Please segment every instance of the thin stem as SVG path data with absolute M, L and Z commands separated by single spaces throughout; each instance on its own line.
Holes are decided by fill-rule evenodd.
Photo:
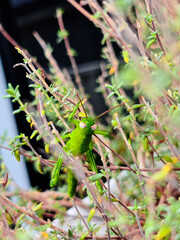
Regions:
M 117 128 L 118 128 L 119 132 L 120 131 L 123 138 L 131 154 L 133 160 L 136 166 L 137 170 L 139 173 L 137 174 L 140 182 L 140 186 L 144 196 L 145 198 L 146 193 L 145 195 L 145 191 L 144 189 L 141 175 L 137 161 L 137 160 L 131 145 L 128 140 L 124 132 L 120 122 L 119 119 L 118 115 L 119 114 L 115 113 L 115 116 L 118 126 L 114 127 Z
M 30 59 L 26 56 L 25 52 L 17 47 L 16 48 L 21 55 L 26 59 L 30 68 L 36 75 L 38 77 L 42 84 L 49 92 L 50 93 L 66 108 L 70 110 L 72 109 L 66 105 L 57 95 L 57 94 L 50 89 L 44 78 L 38 71 L 34 66 L 31 61 L 31 59 Z
M 106 32 L 112 37 L 113 37 L 119 41 L 129 53 L 132 59 L 135 60 L 136 60 L 136 56 L 135 55 L 128 45 L 121 37 L 119 33 L 119 29 L 116 33 L 116 28 L 113 27 L 113 29 L 110 28 L 105 26 L 103 22 L 95 18 L 79 4 L 74 0 L 66 0 L 69 2 L 80 12 L 96 25 L 100 27 L 100 28 Z
M 60 114 L 55 105 L 56 104 L 54 104 L 50 101 L 50 102 L 52 108 L 56 114 L 59 120 L 63 122 L 63 123 L 67 130 L 68 128 L 69 132 L 71 130 L 67 124 L 64 120 L 64 118 L 62 118 Z M 44 93 L 47 99 L 50 100 L 50 98 L 46 92 L 44 90 Z
M 52 133 L 55 133 L 61 143 L 64 148 L 65 144 L 61 137 L 59 133 L 55 127 L 52 121 L 49 122 L 49 123 L 52 127 L 53 131 L 52 129 Z
M 6 229 L 7 229 L 7 232 L 9 236 L 11 239 L 15 239 L 15 238 L 11 232 L 8 224 L 7 219 L 6 219 L 4 210 L 1 204 L 1 201 L 0 203 L 0 210 L 2 214 L 3 221 Z
M 74 200 L 72 200 L 72 202 L 78 214 L 83 222 L 89 233 L 91 233 L 91 231 L 90 231 L 89 227 L 84 219 L 78 209 Z
M 101 88 L 102 94 L 105 102 L 110 109 L 111 106 L 111 102 L 109 98 L 108 97 L 107 88 L 105 86 L 105 79 L 107 76 L 106 70 L 105 68 L 105 64 L 103 63 L 101 63 L 100 66 L 102 74 L 99 76 L 98 81 L 99 79 L 99 84 Z
M 140 231 L 142 237 L 143 237 L 144 239 L 145 235 L 142 228 L 138 214 L 137 210 L 136 212 L 135 210 L 135 217 Z
M 83 96 L 84 97 L 85 97 L 85 93 L 84 88 L 82 84 L 81 79 L 79 74 L 78 69 L 74 56 L 73 56 L 69 40 L 67 36 L 64 36 L 64 41 L 67 52 L 68 55 L 72 66 L 75 77 L 75 80 L 79 89 Z M 65 29 L 64 25 L 61 11 L 57 10 L 57 15 L 59 27 L 60 27 L 61 31 L 65 31 Z
M 48 60 L 52 66 L 56 73 L 62 81 L 64 85 L 67 85 L 67 82 L 65 78 L 64 79 L 64 75 L 61 70 L 53 56 L 52 53 L 45 42 L 40 36 L 38 33 L 39 32 L 34 32 L 33 34 L 36 39 L 40 45 L 43 49 L 45 55 Z
M 101 158 L 101 159 L 103 163 L 104 168 L 106 173 L 106 177 L 108 186 L 108 195 L 110 206 L 112 202 L 111 203 L 111 199 L 110 194 L 111 194 L 110 187 L 110 180 L 108 172 L 107 164 L 103 154 L 101 146 L 98 140 L 96 140 L 96 142 Z
M 38 217 L 39 216 L 34 217 L 34 214 L 31 213 L 24 208 L 21 207 L 10 200 L 5 196 L 1 193 L 0 192 L 0 197 L 3 201 L 3 205 L 4 204 L 8 206 L 9 205 L 17 209 L 21 212 L 28 216 L 37 221 L 41 224 L 44 225 L 49 224 L 52 222 L 47 222 L 44 220 Z M 51 228 L 55 230 L 55 231 L 59 231 L 60 232 L 59 234 L 63 236 L 68 234 L 68 233 L 58 227 L 55 227 L 55 226 L 51 224 Z M 76 237 L 77 237 L 77 235 L 73 236 Z
M 123 203 L 118 199 L 111 193 L 112 198 L 116 199 L 119 204 L 123 207 L 131 214 L 134 216 L 136 215 Z M 101 183 L 106 190 L 107 188 L 103 182 L 101 180 Z
M 119 104 L 114 107 L 111 108 L 97 116 L 95 119 L 96 120 L 109 112 L 118 107 L 124 105 L 124 101 L 123 103 Z
M 97 139 L 105 146 L 113 152 L 113 154 L 114 154 L 127 166 L 128 166 L 131 171 L 136 174 L 136 171 L 132 169 L 130 165 L 117 153 L 105 143 L 104 144 L 104 140 L 103 142 L 95 133 L 94 136 L 96 136 Z
M 24 51 L 29 58 L 32 59 L 33 62 L 36 67 L 42 69 L 42 66 L 37 62 L 36 58 L 35 58 L 25 49 L 14 40 L 6 31 L 3 27 L 1 23 L 0 25 L 0 31 L 1 33 L 10 43 L 12 45 L 15 47 L 17 46 Z M 51 78 L 49 74 L 45 72 L 45 73 L 49 80 L 51 80 Z
M 164 53 L 165 56 L 166 54 L 166 52 L 162 44 L 159 34 L 158 34 L 154 20 L 152 20 L 151 27 L 148 23 L 148 26 L 155 32 L 157 32 L 156 35 L 157 40 L 161 49 Z M 148 1 L 146 1 L 147 8 L 149 9 L 149 13 L 152 15 L 153 15 L 153 11 L 152 0 L 150 0 Z M 147 3 L 149 2 L 149 4 Z
M 144 103 L 146 106 L 148 110 L 155 120 L 159 128 L 161 133 L 163 136 L 169 147 L 171 152 L 172 152 L 172 154 L 176 156 L 179 161 L 180 161 L 180 158 L 175 151 L 167 136 L 167 135 L 163 129 L 162 125 L 159 120 L 155 113 L 153 112 L 149 105 L 146 101 L 144 97 L 142 96 L 141 98 Z

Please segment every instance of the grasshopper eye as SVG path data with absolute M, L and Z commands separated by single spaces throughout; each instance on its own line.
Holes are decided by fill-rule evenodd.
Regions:
M 87 126 L 84 122 L 80 122 L 79 126 L 81 127 L 79 128 L 86 128 Z
M 91 128 L 93 131 L 97 129 L 97 125 L 95 124 L 91 126 Z

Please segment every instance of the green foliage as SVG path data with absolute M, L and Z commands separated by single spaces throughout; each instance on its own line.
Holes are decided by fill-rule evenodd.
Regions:
M 16 160 L 20 161 L 21 155 L 25 156 L 27 161 L 33 162 L 35 169 L 41 174 L 48 173 L 51 177 L 50 186 L 55 188 L 45 192 L 35 189 L 26 192 L 19 189 L 13 193 L 17 198 L 19 207 L 3 198 L 0 219 L 4 220 L 4 216 L 8 216 L 7 221 L 10 226 L 16 225 L 12 231 L 16 239 L 34 239 L 33 234 L 37 234 L 39 239 L 88 239 L 96 239 L 101 226 L 105 226 L 104 240 L 112 236 L 128 238 L 128 233 L 132 238 L 161 240 L 180 239 L 179 217 L 180 201 L 179 185 L 180 137 L 179 127 L 180 119 L 179 66 L 179 39 L 178 35 L 180 23 L 180 13 L 178 4 L 171 9 L 163 3 L 143 1 L 123 0 L 112 1 L 99 5 L 97 1 L 89 1 L 81 4 L 72 0 L 74 6 L 98 27 L 102 30 L 102 57 L 104 62 L 100 64 L 102 72 L 98 79 L 98 86 L 97 90 L 103 97 L 108 110 L 102 122 L 101 117 L 95 117 L 93 109 L 83 88 L 75 61 L 76 52 L 68 43 L 69 32 L 62 27 L 63 21 L 63 10 L 58 9 L 56 14 L 61 28 L 57 33 L 57 42 L 65 41 L 66 50 L 71 62 L 76 83 L 74 85 L 69 74 L 59 68 L 52 54 L 53 48 L 42 40 L 45 55 L 49 62 L 49 72 L 46 77 L 43 70 L 35 67 L 36 63 L 20 48 L 16 46 L 17 52 L 23 56 L 22 64 L 27 70 L 26 78 L 33 82 L 29 86 L 33 99 L 32 103 L 26 103 L 21 98 L 19 86 L 14 87 L 9 83 L 4 98 L 10 98 L 20 106 L 12 114 L 24 113 L 24 119 L 30 124 L 31 132 L 27 137 L 23 132 L 9 141 L 5 133 L 1 138 L 1 144 L 5 145 L 7 141 Z M 62 225 L 65 218 L 67 208 L 72 207 L 72 200 L 77 209 L 85 203 L 80 200 L 87 195 L 89 197 L 88 216 L 82 217 L 79 210 L 80 219 L 74 228 L 68 225 L 68 231 L 63 232 L 61 228 L 56 229 L 48 218 L 59 219 Z M 2 193 L 0 197 L 13 196 L 5 192 L 10 183 L 5 166 L 1 162 L 0 175 L 0 181 Z M 34 142 L 41 140 L 42 146 L 39 150 L 35 148 Z M 6 239 L 5 234 L 2 229 L 1 234 L 2 239 Z M 102 222 L 93 223 L 99 216 Z M 111 185 L 112 181 L 117 185 L 117 190 Z M 88 12 L 83 4 L 90 5 Z M 118 108 L 113 108 L 119 104 Z
M 58 40 L 57 38 L 57 43 L 58 43 L 62 42 L 64 38 L 69 36 L 69 34 L 67 30 L 58 30 L 57 34 Z
M 7 88 L 6 92 L 9 93 L 1 98 L 13 98 L 12 102 L 13 101 L 14 102 L 19 101 L 21 95 L 20 94 L 19 89 L 19 85 L 16 86 L 16 88 L 13 88 L 13 87 L 9 82 L 8 86 L 8 90 Z
M 146 47 L 147 49 L 151 47 L 152 44 L 156 41 L 157 37 L 157 32 L 152 32 L 154 33 L 151 33 L 149 37 L 147 39 L 148 41 Z

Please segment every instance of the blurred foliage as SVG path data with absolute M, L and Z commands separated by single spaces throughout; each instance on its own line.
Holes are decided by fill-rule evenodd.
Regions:
M 24 103 L 21 99 L 21 86 L 14 87 L 9 83 L 6 98 L 12 98 L 12 102 L 19 102 L 19 108 L 12 113 L 24 112 L 26 121 L 30 124 L 32 131 L 30 136 L 21 133 L 9 142 L 9 149 L 19 162 L 21 154 L 34 165 L 36 170 L 42 174 L 51 173 L 54 164 L 63 152 L 61 147 L 65 144 L 62 137 L 76 127 L 67 120 L 78 102 L 77 93 L 79 94 L 87 114 L 95 119 L 99 129 L 105 129 L 108 133 L 108 138 L 97 139 L 93 136 L 94 151 L 99 169 L 99 173 L 94 173 L 88 168 L 85 156 L 74 161 L 65 159 L 58 181 L 58 187 L 42 192 L 36 189 L 24 192 L 20 189 L 14 192 L 8 191 L 8 187 L 12 182 L 6 173 L 5 165 L 1 162 L 0 181 L 1 185 L 0 202 L 0 234 L 1 238 L 12 237 L 16 239 L 58 239 L 93 239 L 122 239 L 150 239 L 161 240 L 180 239 L 180 192 L 179 188 L 180 166 L 179 144 L 180 134 L 179 130 L 180 118 L 180 66 L 179 61 L 180 40 L 178 36 L 180 28 L 180 4 L 174 1 L 166 1 L 120 0 L 105 2 L 100 6 L 97 1 L 87 1 L 83 3 L 91 6 L 89 12 L 75 0 L 67 0 L 98 27 L 102 29 L 102 60 L 101 69 L 102 73 L 97 80 L 99 85 L 96 90 L 102 94 L 108 110 L 122 103 L 122 105 L 106 113 L 104 124 L 100 117 L 96 117 L 92 107 L 80 81 L 75 60 L 76 52 L 70 46 L 68 39 L 69 34 L 62 24 L 63 11 L 57 10 L 57 16 L 60 27 L 57 34 L 57 43 L 64 43 L 74 71 L 75 85 L 68 73 L 59 68 L 52 54 L 52 47 L 36 34 L 37 39 L 42 47 L 49 62 L 49 70 L 48 74 L 38 67 L 23 49 L 15 47 L 23 57 L 23 65 L 27 71 L 26 77 L 33 82 L 29 86 L 34 100 L 30 103 Z M 67 192 L 67 170 L 70 164 L 79 181 L 75 199 L 69 199 Z M 80 220 L 75 227 L 66 221 L 66 211 L 74 205 Z M 96 180 L 108 183 L 104 186 L 104 195 L 100 197 L 94 187 Z M 54 219 L 67 226 L 70 230 L 66 231 L 52 224 Z M 86 217 L 82 217 L 77 208 L 77 204 L 84 207 L 88 213 Z M 38 152 L 32 142 L 41 140 L 43 147 Z M 76 118 L 82 117 L 85 111 L 81 108 L 76 114 Z M 0 138 L 5 147 L 7 138 L 6 134 Z M 85 196 L 89 196 L 89 205 L 82 201 Z M 11 196 L 15 196 L 17 205 L 9 200 Z M 115 44 L 119 50 L 114 51 Z M 98 238 L 100 229 L 102 237 Z M 98 216 L 98 222 L 93 223 Z

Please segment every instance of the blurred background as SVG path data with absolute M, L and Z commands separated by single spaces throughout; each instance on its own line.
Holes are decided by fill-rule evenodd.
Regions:
M 91 96 L 90 100 L 94 107 L 96 114 L 101 113 L 105 108 L 101 95 L 94 91 L 97 85 L 96 80 L 101 73 L 100 69 L 101 53 L 101 45 L 102 35 L 99 29 L 96 27 L 65 0 L 0 0 L 0 21 L 6 30 L 23 48 L 27 49 L 32 56 L 35 56 L 44 69 L 48 72 L 48 63 L 44 56 L 43 51 L 39 44 L 33 36 L 33 32 L 37 31 L 43 39 L 53 47 L 53 55 L 61 68 L 67 68 L 71 74 L 71 65 L 63 42 L 57 44 L 57 32 L 59 28 L 57 20 L 55 16 L 57 7 L 64 10 L 63 18 L 66 30 L 69 32 L 69 39 L 72 48 L 76 50 L 77 54 L 76 60 L 81 78 L 86 91 Z M 20 85 L 21 99 L 24 101 L 31 101 L 31 96 L 28 87 L 28 81 L 25 76 L 25 71 L 22 67 L 13 68 L 13 65 L 22 61 L 21 57 L 10 43 L 0 34 L 0 39 L 1 77 L 0 82 L 1 96 L 3 95 L 9 81 L 13 86 Z M 9 155 L 7 165 L 9 164 L 8 168 L 12 168 L 11 172 L 18 184 L 24 188 L 29 188 L 29 186 L 37 186 L 42 190 L 49 188 L 49 177 L 36 172 L 31 164 L 26 162 L 28 171 L 22 162 L 21 167 L 14 157 L 10 160 L 11 155 Z M 6 128 L 8 136 L 15 136 L 17 132 L 29 135 L 32 133 L 28 123 L 25 121 L 24 114 L 19 113 L 12 117 L 12 106 L 15 110 L 16 105 L 11 106 L 11 101 L 0 99 L 1 105 L 1 118 L 0 123 L 2 127 L 1 136 Z M 22 181 L 25 177 L 28 181 Z M 2 83 L 4 78 L 4 86 Z M 8 105 L 5 105 L 5 100 Z

